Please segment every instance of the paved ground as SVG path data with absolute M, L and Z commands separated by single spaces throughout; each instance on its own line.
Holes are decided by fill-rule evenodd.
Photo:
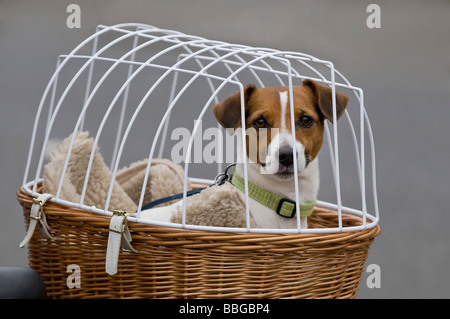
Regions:
M 382 232 L 371 249 L 368 264 L 378 264 L 381 268 L 381 289 L 368 289 L 363 276 L 359 298 L 450 298 L 450 280 L 448 274 L 450 263 L 448 226 L 450 221 L 446 203 L 450 188 L 449 158 L 450 154 L 450 130 L 448 126 L 450 113 L 450 1 L 377 1 L 381 8 L 381 29 L 369 29 L 366 25 L 366 8 L 372 1 L 295 1 L 285 0 L 273 1 L 197 0 L 137 1 L 75 1 L 81 6 L 81 29 L 67 29 L 66 24 L 66 6 L 74 1 L 2 1 L 0 5 L 0 107 L 3 113 L 0 117 L 0 198 L 2 203 L 0 229 L 0 265 L 26 265 L 26 251 L 17 248 L 23 236 L 23 219 L 14 195 L 22 181 L 32 125 L 37 104 L 54 69 L 57 55 L 67 52 L 94 31 L 96 25 L 135 21 L 224 41 L 303 52 L 333 61 L 352 83 L 363 88 L 367 107 L 375 135 L 378 171 L 378 183 Z

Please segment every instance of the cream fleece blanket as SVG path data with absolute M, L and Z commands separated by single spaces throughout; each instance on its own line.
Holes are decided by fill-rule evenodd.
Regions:
M 186 223 L 196 225 L 235 227 L 246 227 L 245 205 L 234 187 L 227 183 L 221 186 L 214 186 L 207 188 L 198 194 L 188 197 L 186 204 Z M 89 137 L 89 132 L 78 132 L 75 137 L 65 176 L 61 187 L 60 198 L 75 203 L 80 202 L 89 161 L 94 144 L 94 139 Z M 132 164 L 119 170 L 116 175 L 110 200 L 108 210 L 122 210 L 128 212 L 132 215 L 137 210 L 148 160 L 146 159 Z M 153 159 L 144 196 L 144 204 L 154 200 L 182 192 L 184 176 L 183 169 L 178 165 L 166 159 Z M 105 163 L 98 147 L 96 147 L 83 203 L 104 210 L 113 174 Z M 43 180 L 43 193 L 56 194 L 58 188 L 72 137 L 72 135 L 63 141 L 51 155 L 49 163 L 45 166 Z M 175 223 L 181 223 L 181 208 L 173 214 L 171 221 Z M 253 217 L 251 217 L 251 227 L 255 226 Z M 159 206 L 171 205 L 173 201 L 161 205 Z

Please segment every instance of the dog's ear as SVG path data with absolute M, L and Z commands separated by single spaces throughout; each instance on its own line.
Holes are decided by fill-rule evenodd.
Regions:
M 212 110 L 218 122 L 225 128 L 233 128 L 235 129 L 241 125 L 241 98 L 240 91 L 237 91 L 220 102 L 213 107 Z M 244 100 L 246 107 L 251 95 L 256 88 L 254 85 L 249 84 L 244 87 Z
M 332 94 L 332 90 L 329 86 L 323 85 L 311 80 L 304 80 L 302 85 L 309 88 L 312 92 L 315 97 L 315 101 L 319 109 L 323 115 L 327 119 L 333 123 L 333 111 Z M 348 102 L 348 97 L 346 94 L 336 91 L 336 115 L 338 120 L 344 112 Z

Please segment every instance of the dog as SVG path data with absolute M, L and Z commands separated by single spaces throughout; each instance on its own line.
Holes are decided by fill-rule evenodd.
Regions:
M 295 132 L 295 142 L 292 135 L 289 86 L 258 88 L 250 83 L 243 88 L 246 133 L 251 130 L 246 137 L 247 147 L 244 155 L 242 138 L 237 133 L 237 160 L 233 180 L 240 177 L 242 187 L 238 187 L 240 195 L 245 198 L 243 183 L 244 175 L 244 161 L 247 162 L 247 171 L 248 181 L 256 191 L 275 199 L 276 203 L 271 205 L 249 194 L 249 208 L 259 228 L 277 228 L 286 229 L 298 227 L 297 218 L 293 218 L 296 212 L 295 177 L 297 171 L 298 192 L 300 204 L 300 211 L 302 216 L 302 205 L 312 204 L 313 207 L 319 191 L 319 175 L 318 154 L 323 144 L 324 120 L 334 122 L 332 96 L 332 89 L 328 86 L 309 80 L 304 80 L 301 86 L 292 86 Z M 224 128 L 231 129 L 235 132 L 243 128 L 241 110 L 241 91 L 237 91 L 211 108 L 216 119 Z M 339 119 L 347 108 L 348 96 L 341 92 L 335 91 L 335 119 Z M 158 210 L 152 215 L 155 220 L 170 221 L 170 206 Z M 307 217 L 301 217 L 301 228 L 307 228 Z M 257 152 L 252 152 L 256 145 Z M 282 205 L 289 204 L 287 208 Z

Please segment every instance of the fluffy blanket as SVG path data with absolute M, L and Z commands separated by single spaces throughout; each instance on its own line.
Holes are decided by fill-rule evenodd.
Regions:
M 186 209 L 186 223 L 196 225 L 235 227 L 246 227 L 245 204 L 234 187 L 227 183 L 221 186 L 213 186 L 205 189 L 198 194 L 187 198 Z M 75 137 L 64 179 L 61 187 L 60 198 L 76 203 L 80 202 L 86 174 L 94 142 L 87 132 L 78 132 Z M 110 200 L 108 210 L 122 210 L 132 214 L 136 212 L 141 192 L 148 160 L 146 159 L 134 163 L 119 170 L 116 175 Z M 182 167 L 166 159 L 153 159 L 144 196 L 144 204 L 154 200 L 182 192 L 183 188 L 184 175 Z M 93 206 L 104 210 L 113 174 L 105 163 L 98 147 L 96 147 L 83 203 L 89 206 Z M 43 192 L 56 195 L 72 137 L 72 135 L 63 141 L 51 155 L 49 163 L 45 166 L 43 180 Z M 181 209 L 178 209 L 173 215 L 171 219 L 173 223 L 181 223 Z M 251 216 L 251 227 L 256 226 Z M 171 205 L 173 201 L 159 205 Z

